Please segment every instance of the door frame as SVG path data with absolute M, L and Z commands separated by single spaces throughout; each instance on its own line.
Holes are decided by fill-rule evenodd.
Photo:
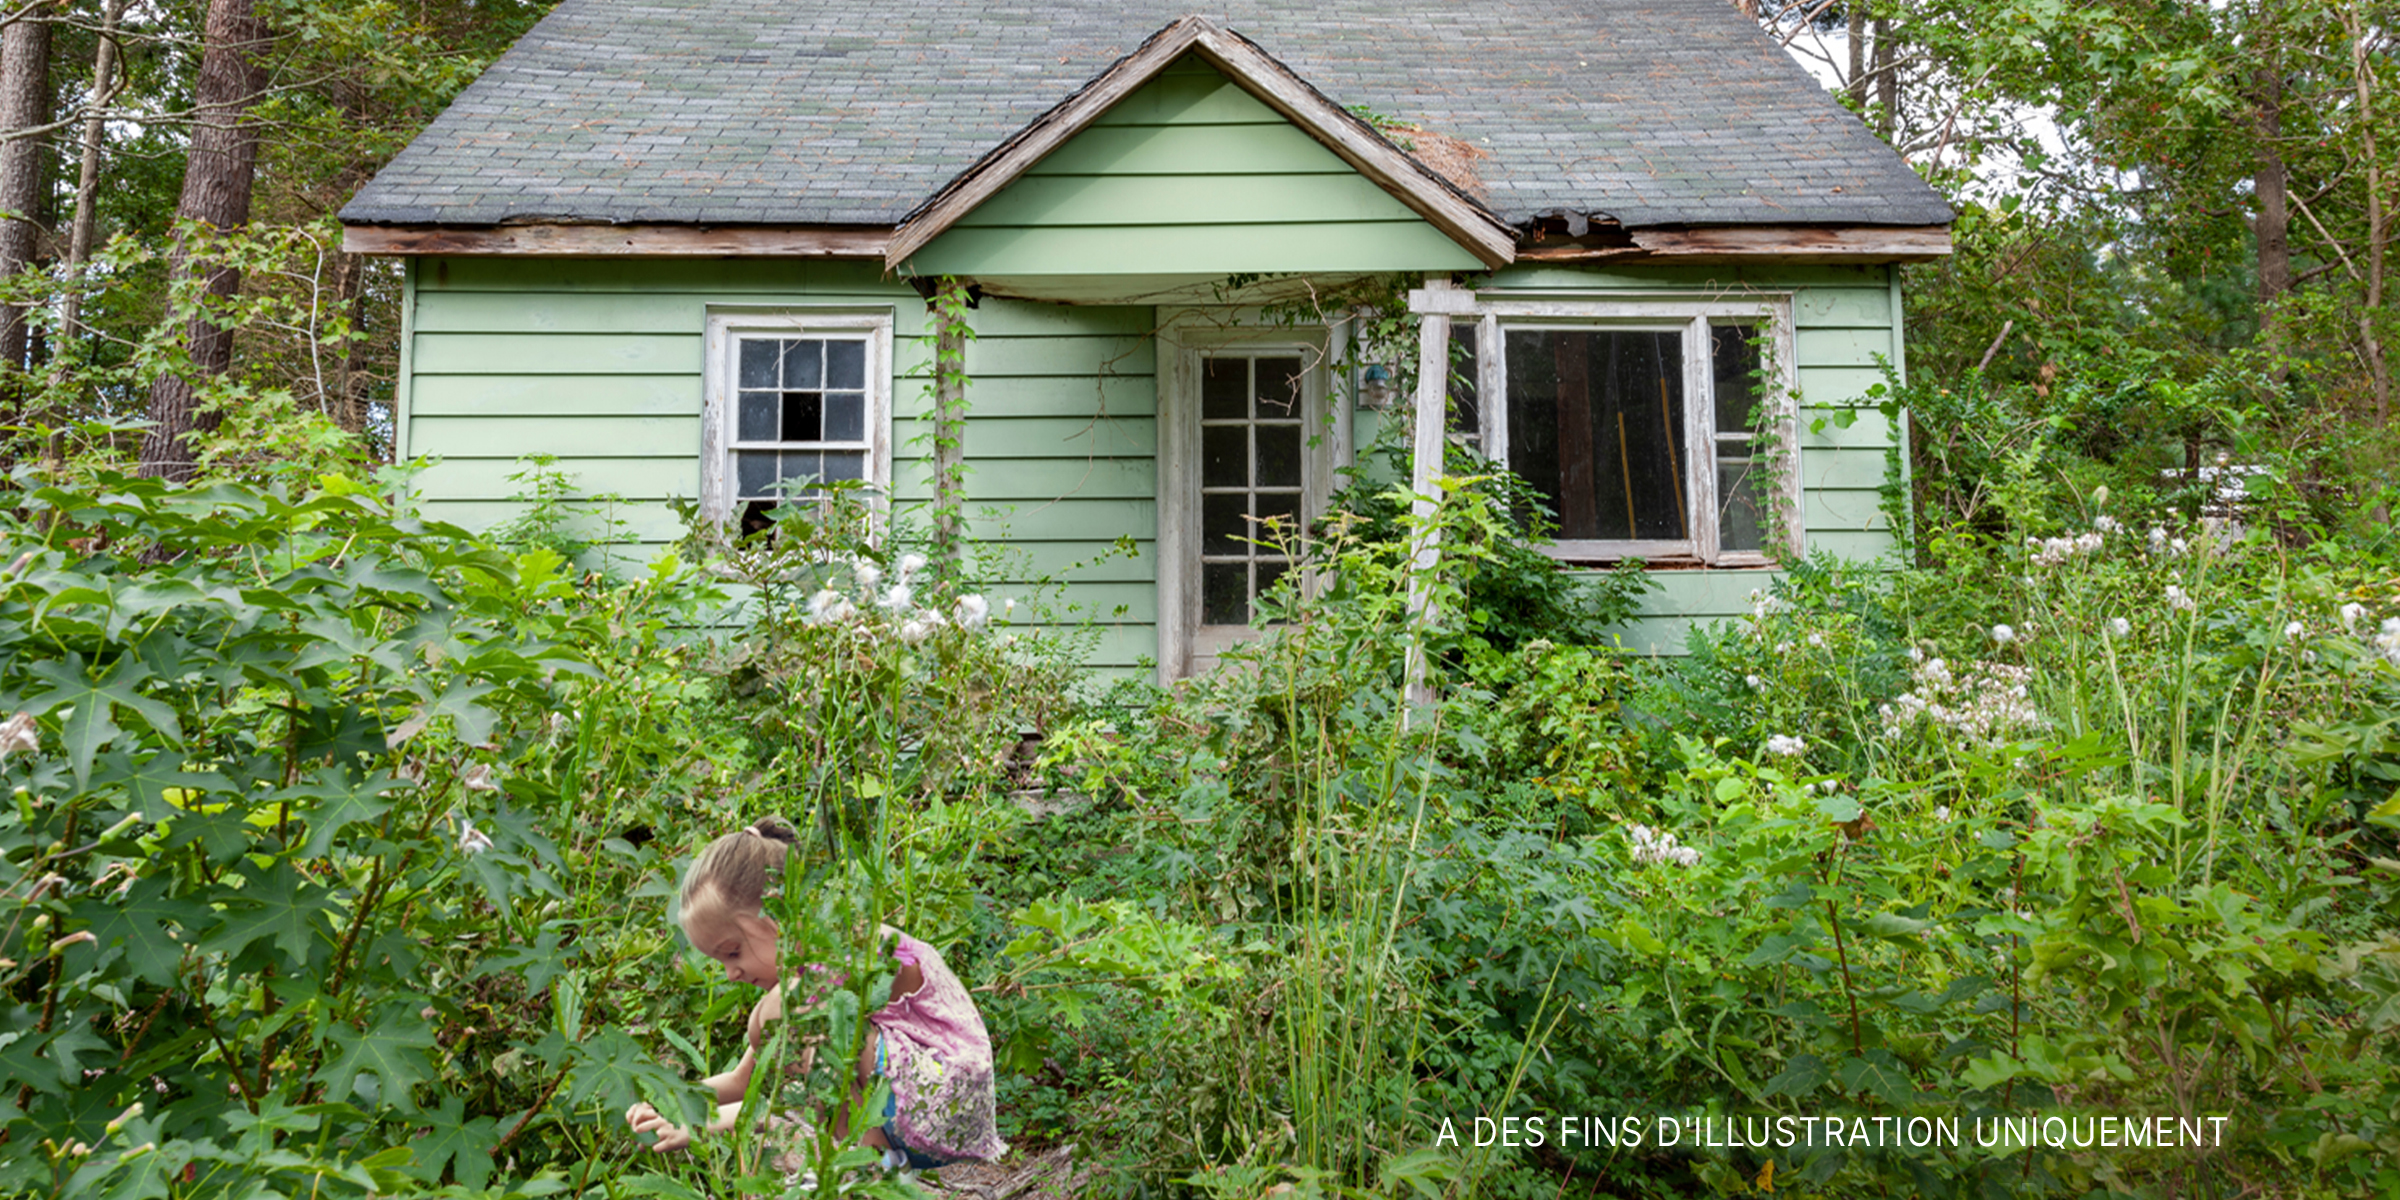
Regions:
M 1333 402 L 1329 365 L 1342 349 L 1344 327 L 1275 325 L 1254 309 L 1230 308 L 1161 309 L 1158 331 L 1158 669 L 1162 684 L 1211 670 L 1219 652 L 1245 639 L 1223 627 L 1200 626 L 1199 554 L 1201 509 L 1199 367 L 1203 355 L 1226 350 L 1296 350 L 1302 359 L 1303 458 L 1302 509 L 1304 524 L 1323 518 L 1336 471 L 1349 463 L 1349 414 Z

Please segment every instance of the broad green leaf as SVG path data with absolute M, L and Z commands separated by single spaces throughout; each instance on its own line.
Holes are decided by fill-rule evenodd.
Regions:
M 471 1189 L 482 1189 L 488 1182 L 494 1168 L 493 1151 L 500 1132 L 498 1119 L 488 1116 L 467 1118 L 461 1098 L 450 1096 L 444 1098 L 436 1109 L 427 1113 L 431 1130 L 415 1140 L 411 1174 L 428 1185 L 439 1185 L 445 1165 L 449 1165 L 457 1183 Z
M 357 1030 L 342 1022 L 332 1026 L 328 1034 L 334 1048 L 316 1077 L 326 1084 L 326 1096 L 344 1100 L 354 1093 L 360 1075 L 371 1075 L 378 1081 L 381 1103 L 405 1112 L 417 1111 L 410 1091 L 415 1084 L 431 1079 L 434 1070 L 426 1052 L 435 1046 L 434 1035 L 422 1017 L 403 1003 L 388 1004 L 366 1030 Z
M 1839 1080 L 1846 1090 L 1876 1097 L 1895 1108 L 1904 1108 L 1914 1100 L 1914 1090 L 1903 1064 L 1887 1050 L 1878 1048 L 1845 1060 L 1838 1071 Z
M 1880 912 L 1871 915 L 1858 922 L 1857 927 L 1867 934 L 1880 938 L 1913 942 L 1919 941 L 1918 934 L 1932 927 L 1932 922 L 1905 917 L 1894 913 Z
M 141 978 L 159 985 L 173 984 L 188 944 L 176 938 L 176 927 L 211 921 L 214 916 L 203 903 L 174 897 L 173 880 L 154 875 L 136 879 L 120 900 L 114 896 L 86 896 L 76 902 L 73 919 L 83 921 L 101 947 L 122 945 L 128 966 Z
M 306 814 L 309 825 L 309 836 L 301 851 L 303 858 L 316 859 L 327 855 L 341 829 L 353 824 L 375 824 L 390 808 L 392 803 L 384 794 L 405 786 L 402 780 L 380 774 L 355 782 L 348 780 L 339 768 L 328 767 L 317 770 L 313 781 L 320 800 L 314 811 Z
M 121 787 L 135 802 L 142 819 L 154 823 L 180 816 L 182 806 L 170 803 L 168 790 L 203 791 L 229 791 L 231 783 L 214 772 L 186 772 L 186 758 L 178 752 L 169 750 L 136 758 L 123 749 L 116 749 L 99 760 L 90 787 L 96 791 Z
M 1816 1055 L 1804 1054 L 1794 1057 L 1785 1068 L 1768 1081 L 1764 1088 L 1765 1094 L 1804 1097 L 1816 1091 L 1829 1077 L 1824 1064 Z
M 320 929 L 320 917 L 332 908 L 320 889 L 305 884 L 286 861 L 278 861 L 262 874 L 248 874 L 247 884 L 230 903 L 223 923 L 201 941 L 203 950 L 236 956 L 258 940 L 271 939 L 291 963 L 306 963 L 309 939 Z

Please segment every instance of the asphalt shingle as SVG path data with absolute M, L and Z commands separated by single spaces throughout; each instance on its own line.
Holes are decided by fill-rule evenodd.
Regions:
M 1491 155 L 1476 164 L 1486 206 L 1511 225 L 1561 210 L 1615 219 L 1632 228 L 1693 223 L 1915 225 L 1948 222 L 1951 209 L 1895 155 L 1724 0 L 1497 0 L 1429 6 L 1422 0 L 1226 0 L 1195 11 L 1190 0 L 1049 0 L 1036 4 L 845 0 L 776 7 L 722 0 L 565 0 L 357 194 L 341 215 L 352 224 L 490 225 L 531 218 L 589 221 L 887 226 L 1164 26 L 1196 11 L 1245 36 L 1333 99 L 1480 146 Z

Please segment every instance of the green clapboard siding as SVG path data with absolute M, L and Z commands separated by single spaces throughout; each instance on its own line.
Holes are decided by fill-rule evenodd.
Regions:
M 1482 264 L 1389 193 L 1217 71 L 1187 58 L 1136 91 L 912 256 L 910 267 L 922 274 L 1042 275 L 1473 270 Z
M 894 491 L 903 510 L 928 498 L 923 446 L 907 444 L 926 430 L 925 304 L 900 281 L 862 264 L 561 260 L 511 262 L 459 259 L 418 262 L 412 289 L 409 392 L 402 406 L 407 451 L 433 460 L 416 479 L 428 516 L 480 529 L 501 524 L 522 513 L 527 457 L 543 453 L 584 496 L 618 498 L 589 504 L 578 520 L 585 536 L 631 539 L 614 557 L 641 562 L 683 532 L 665 501 L 694 496 L 699 488 L 706 315 L 712 307 L 890 312 L 895 321 Z M 1037 581 L 1053 605 L 1099 623 L 1094 665 L 1124 671 L 1155 651 L 1155 311 L 1148 307 L 1070 307 L 988 298 L 970 312 L 968 486 L 974 528 L 994 539 L 982 554 L 1030 602 Z M 1130 556 L 1114 546 L 1121 533 L 1137 538 Z
M 415 267 L 402 431 L 409 454 L 435 459 L 417 478 L 428 516 L 485 529 L 521 513 L 526 457 L 546 453 L 585 495 L 616 497 L 581 516 L 585 534 L 629 540 L 615 555 L 637 563 L 682 533 L 664 501 L 698 491 L 705 318 L 712 306 L 889 311 L 895 320 L 894 496 L 905 512 L 930 498 L 923 444 L 928 423 L 924 303 L 871 265 L 826 263 L 433 260 Z M 969 527 L 997 597 L 1020 598 L 1019 628 L 1088 621 L 1095 667 L 1124 671 L 1156 652 L 1156 310 L 1145 306 L 1067 306 L 993 298 L 972 310 L 966 450 Z M 1051 207 L 1094 225 L 968 227 L 954 232 L 994 238 L 1121 236 L 1126 255 L 1181 237 L 1202 250 L 1223 226 L 1116 224 L 1111 197 L 1181 218 L 1242 216 L 1242 208 L 1190 200 L 1210 178 L 1291 200 L 1347 198 L 1356 214 L 1388 201 L 1304 135 L 1215 75 L 1188 71 L 1064 147 L 1027 179 L 1044 182 L 989 212 L 1022 217 Z M 1721 293 L 1732 287 L 1793 294 L 1803 409 L 1797 445 L 1807 552 L 1874 562 L 1895 546 L 1879 501 L 1894 425 L 1866 403 L 1898 338 L 1888 273 L 1882 267 L 1511 268 L 1493 279 L 1529 293 Z M 1774 570 L 1664 571 L 1644 614 L 1624 630 L 1628 646 L 1679 654 L 1693 626 L 1745 615 L 1751 590 L 1773 584 Z M 1274 241 L 1297 225 L 1239 225 L 1287 257 L 1262 269 L 1299 270 L 1296 243 Z M 1440 237 L 1413 218 L 1380 222 L 1383 231 Z M 1379 224 L 1363 219 L 1321 222 L 1325 229 Z M 1372 433 L 1372 414 L 1360 414 L 1360 441 Z

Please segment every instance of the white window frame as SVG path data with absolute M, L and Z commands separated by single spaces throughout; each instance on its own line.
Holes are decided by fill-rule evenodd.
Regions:
M 1324 517 L 1334 478 L 1348 447 L 1330 396 L 1328 364 L 1332 344 L 1342 331 L 1313 327 L 1276 327 L 1249 310 L 1169 310 L 1162 311 L 1158 337 L 1158 415 L 1159 491 L 1157 568 L 1159 673 L 1164 682 L 1200 674 L 1212 669 L 1219 654 L 1252 635 L 1247 626 L 1205 626 L 1201 623 L 1200 544 L 1201 499 L 1199 377 L 1200 360 L 1210 353 L 1237 353 L 1254 357 L 1286 352 L 1302 358 L 1303 462 L 1301 517 L 1307 527 Z
M 702 421 L 700 508 L 705 519 L 722 523 L 737 516 L 734 501 L 735 406 L 738 389 L 738 346 L 746 335 L 783 338 L 862 336 L 866 343 L 864 428 L 867 451 L 863 478 L 878 513 L 887 512 L 887 492 L 892 475 L 891 410 L 894 313 L 890 308 L 816 309 L 711 307 L 707 312 Z M 827 448 L 850 448 L 828 443 Z
M 1484 456 L 1498 464 L 1508 464 L 1508 415 L 1504 332 L 1510 329 L 1625 331 L 1680 331 L 1683 335 L 1685 489 L 1692 537 L 1673 540 L 1569 539 L 1553 541 L 1543 549 L 1553 557 L 1572 562 L 1612 562 L 1634 557 L 1661 564 L 1696 563 L 1717 567 L 1764 567 L 1804 553 L 1796 364 L 1791 294 L 1765 293 L 1723 297 L 1661 295 L 1513 296 L 1496 293 L 1440 293 L 1439 310 L 1476 328 L 1478 436 Z M 1768 392 L 1764 440 L 1771 445 L 1768 495 L 1785 538 L 1782 553 L 1722 549 L 1718 524 L 1715 407 L 1710 328 L 1725 325 L 1749 325 L 1762 331 Z

